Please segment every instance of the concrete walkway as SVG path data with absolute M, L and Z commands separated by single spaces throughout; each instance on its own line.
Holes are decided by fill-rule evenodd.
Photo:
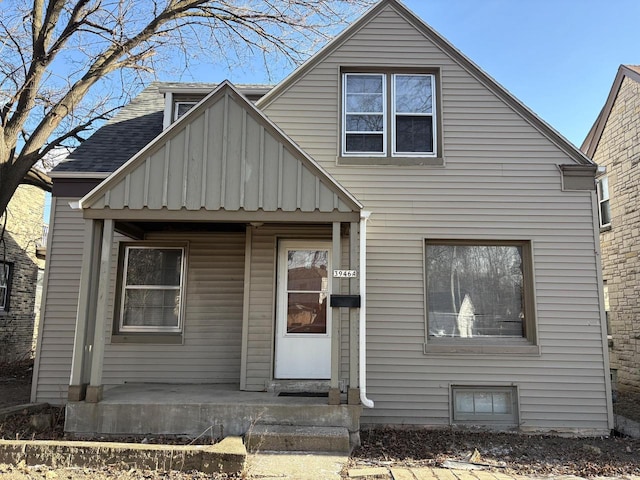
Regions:
M 412 467 L 408 468 L 390 467 L 359 467 L 347 469 L 343 478 L 342 473 L 348 461 L 348 457 L 330 455 L 263 452 L 257 454 L 248 454 L 245 471 L 247 479 L 274 480 L 290 479 L 301 480 L 340 480 L 345 478 L 351 480 L 543 480 L 588 480 L 583 477 L 567 475 L 550 476 L 520 475 L 505 474 L 501 472 L 478 470 L 458 470 L 428 467 Z M 598 480 L 611 480 L 615 479 L 640 480 L 640 476 L 627 475 L 623 477 L 597 477 Z
M 426 467 L 396 468 L 397 467 L 373 467 L 369 468 L 359 468 L 349 469 L 347 473 L 347 478 L 355 480 L 475 480 L 540 480 L 544 479 L 565 480 L 587 480 L 585 478 L 569 475 L 560 475 L 556 476 L 512 475 L 494 471 L 492 472 L 480 470 L 457 470 L 440 468 Z M 640 476 L 626 476 L 622 477 L 597 477 L 599 480 L 612 479 L 640 480 Z
M 284 453 L 278 452 L 262 452 L 258 454 L 248 454 L 245 466 L 245 471 L 247 479 L 274 480 L 290 479 L 303 480 L 338 480 L 342 479 L 341 472 L 348 460 L 348 456 L 299 453 L 288 452 Z

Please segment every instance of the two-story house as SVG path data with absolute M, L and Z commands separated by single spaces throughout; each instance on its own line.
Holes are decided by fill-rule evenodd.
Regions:
M 524 430 L 606 434 L 613 425 L 596 222 L 593 163 L 397 0 L 383 0 L 275 87 L 153 83 L 53 171 L 52 243 L 32 400 L 66 404 L 68 432 L 199 434 L 212 426 L 227 434 L 243 434 L 252 423 L 323 425 L 348 429 L 355 444 L 360 424 L 481 425 Z
M 606 307 L 609 327 L 611 364 L 618 389 L 623 392 L 640 394 L 640 242 L 640 214 L 638 197 L 640 186 L 640 66 L 622 65 L 619 68 L 605 104 L 582 146 L 582 151 L 599 165 L 600 169 L 597 179 L 597 197 L 598 201 L 604 289 L 608 301 Z

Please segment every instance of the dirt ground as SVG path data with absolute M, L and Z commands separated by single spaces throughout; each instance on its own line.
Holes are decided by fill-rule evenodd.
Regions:
M 602 476 L 640 475 L 640 440 L 616 436 L 595 438 L 566 438 L 554 436 L 529 435 L 450 429 L 430 430 L 418 429 L 371 429 L 361 431 L 362 446 L 353 453 L 349 466 L 379 465 L 384 466 L 440 466 L 448 460 L 463 461 L 475 451 L 480 455 L 480 462 L 491 466 L 493 470 L 511 474 Z M 54 472 L 46 467 L 28 467 L 24 465 L 0 465 L 0 477 L 19 480 L 60 478 L 87 479 L 160 479 L 177 480 L 213 478 L 197 472 L 156 472 L 121 469 L 114 467 L 102 470 L 82 469 L 59 469 Z M 30 425 L 30 416 L 21 414 L 0 421 L 0 439 L 63 439 L 63 409 L 52 407 L 46 411 L 54 419 L 54 428 L 39 432 Z M 29 403 L 31 375 L 30 365 L 26 363 L 18 366 L 0 365 L 0 407 Z M 619 393 L 613 409 L 618 413 L 640 422 L 640 396 Z M 216 479 L 229 478 L 217 475 Z M 176 443 L 169 439 L 163 439 L 170 443 Z

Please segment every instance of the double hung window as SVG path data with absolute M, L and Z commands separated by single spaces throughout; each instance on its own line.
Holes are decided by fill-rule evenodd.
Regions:
M 396 157 L 436 156 L 436 130 L 435 75 L 431 74 L 344 73 L 343 78 L 343 117 L 342 156 Z
M 128 332 L 180 332 L 182 328 L 182 304 L 184 277 L 185 247 L 157 246 L 129 246 L 124 246 L 121 279 L 119 323 L 119 331 L 123 333 Z
M 0 262 L 0 311 L 9 311 L 9 302 L 11 279 L 11 264 L 7 263 Z
M 600 227 L 607 227 L 611 225 L 611 219 L 609 195 L 609 186 L 608 177 L 604 176 L 597 180 L 597 192 L 599 208 L 599 217 Z

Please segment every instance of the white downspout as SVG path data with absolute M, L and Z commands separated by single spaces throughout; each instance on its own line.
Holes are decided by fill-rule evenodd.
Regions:
M 361 302 L 359 324 L 359 366 L 360 388 L 360 398 L 361 402 L 365 407 L 374 408 L 374 403 L 371 399 L 367 398 L 366 389 L 366 223 L 372 212 L 366 211 L 361 211 L 360 226 L 360 258 L 359 262 L 360 272 L 359 277 Z

